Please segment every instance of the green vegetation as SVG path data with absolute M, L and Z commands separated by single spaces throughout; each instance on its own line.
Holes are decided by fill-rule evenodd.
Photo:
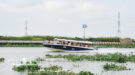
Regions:
M 46 54 L 46 57 L 51 58 L 64 58 L 70 61 L 74 61 L 73 62 L 86 60 L 91 61 L 106 61 L 115 62 L 124 63 L 128 61 L 133 62 L 135 62 L 135 55 L 131 54 L 127 55 L 125 55 L 121 53 L 116 53 L 112 54 L 108 53 L 110 54 L 102 54 L 88 55 L 75 55 L 71 54 L 67 55 L 59 55 L 61 54 L 57 55 L 54 55 Z
M 80 71 L 79 73 L 75 73 L 70 71 L 66 71 L 62 70 L 62 67 L 57 65 L 52 66 L 52 65 L 48 67 L 45 67 L 43 71 L 35 72 L 29 72 L 28 75 L 95 75 L 93 73 L 85 71 Z
M 39 57 L 35 59 L 35 61 L 40 62 L 40 61 L 44 61 L 44 59 L 40 57 Z
M 29 70 L 27 71 L 32 71 L 39 70 L 41 68 L 39 66 L 35 64 L 36 65 L 28 65 L 30 64 L 26 65 L 14 66 L 13 69 L 14 71 L 18 71 L 19 72 Z
M 14 66 L 13 69 L 14 71 L 21 72 L 27 72 L 28 74 L 26 75 L 95 75 L 93 73 L 84 71 L 80 71 L 79 73 L 76 73 L 68 71 L 64 71 L 61 66 L 55 65 L 52 66 L 52 65 L 48 67 L 44 67 L 44 69 L 43 69 L 39 66 L 38 65 L 36 61 L 33 61 L 29 62 L 29 61 L 24 64 L 21 60 L 21 65 L 17 66 Z
M 120 40 L 120 38 L 116 37 L 98 37 L 96 38 L 87 38 L 88 41 L 94 41 L 107 42 L 119 42 Z
M 53 71 L 41 71 L 38 73 L 32 73 L 34 74 L 29 73 L 28 75 L 95 75 L 93 73 L 85 71 L 81 71 L 78 73 L 71 72 L 67 71 L 61 71 L 57 72 Z
M 55 36 L 24 36 L 20 37 L 12 36 L 0 36 L 0 40 L 27 40 L 31 41 L 29 40 L 34 41 L 42 41 L 46 39 L 51 40 L 55 38 L 62 38 L 65 39 L 63 38 L 68 39 L 73 39 L 69 37 L 65 37 Z
M 110 63 L 112 64 L 109 64 L 107 63 L 103 66 L 104 70 L 110 71 L 109 70 L 117 71 L 124 70 L 129 70 L 131 69 L 127 69 L 127 67 L 123 65 L 118 65 Z
M 29 40 L 38 41 L 42 41 L 46 39 L 51 40 L 55 38 L 63 39 L 67 39 L 78 40 L 93 41 L 97 41 L 104 42 L 108 41 L 109 42 L 119 42 L 120 39 L 117 37 L 103 37 L 91 38 L 93 37 L 82 39 L 84 38 L 74 37 L 70 37 L 56 36 L 25 36 L 21 37 L 9 36 L 0 36 L 0 40 Z
M 93 38 L 93 37 L 82 39 L 84 38 L 74 37 L 69 37 L 55 36 L 24 36 L 20 37 L 10 36 L 0 36 L 0 40 L 19 40 L 17 41 L 21 40 L 24 41 L 22 40 L 29 41 L 40 41 L 49 40 L 53 40 L 54 38 L 63 39 L 78 40 L 83 41 L 87 41 L 102 42 L 119 42 L 120 40 L 120 38 L 116 37 L 101 37 Z M 41 44 L 0 44 L 0 47 L 43 47 L 43 45 Z M 100 48 L 135 48 L 135 44 L 131 45 L 119 45 L 111 44 L 113 45 L 109 44 L 107 45 L 101 44 L 100 45 L 96 45 Z M 92 46 L 96 46 L 94 45 L 89 45 Z M 133 42 L 135 42 L 134 39 Z
M 0 47 L 43 47 L 43 45 L 41 44 L 0 44 Z
M 0 58 L 0 62 L 4 62 L 5 58 L 1 57 L 3 58 Z
M 22 61 L 21 63 L 22 64 L 18 66 L 14 66 L 12 69 L 15 71 L 21 72 L 28 71 L 33 71 L 31 72 L 36 71 L 40 69 L 40 66 L 38 66 L 36 61 L 32 61 L 30 64 L 30 62 L 26 62 L 24 65 Z
M 129 45 L 122 45 L 118 44 L 120 45 L 111 44 L 113 45 L 109 44 L 98 44 L 100 45 L 96 45 L 98 48 L 135 48 L 135 44 Z M 91 47 L 95 46 L 95 45 L 90 45 Z
M 85 71 L 80 71 L 78 75 L 95 75 L 93 73 Z
M 52 71 L 41 71 L 37 74 L 34 75 L 77 75 L 76 73 L 65 71 L 58 71 L 60 72 Z M 33 75 L 34 74 L 27 74 L 29 75 Z
M 0 47 L 45 47 L 41 44 L 0 44 Z M 102 44 L 98 45 L 90 45 L 90 47 L 97 46 L 99 47 L 97 48 L 135 48 L 135 44 L 131 45 L 105 45 Z
M 52 70 L 55 71 L 62 70 L 62 67 L 57 65 L 52 66 L 52 65 L 48 67 L 45 67 L 44 69 L 45 71 L 49 71 L 47 70 L 52 71 Z

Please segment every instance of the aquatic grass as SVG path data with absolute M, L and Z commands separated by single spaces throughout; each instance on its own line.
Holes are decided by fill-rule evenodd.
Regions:
M 130 62 L 135 62 L 135 55 L 131 54 L 130 54 L 128 58 L 128 60 L 132 61 Z
M 78 73 L 76 73 L 68 71 L 63 71 L 65 70 L 59 71 L 50 71 L 44 70 L 46 71 L 33 72 L 29 72 L 28 75 L 95 75 L 93 73 L 85 71 L 81 71 Z
M 93 73 L 85 71 L 81 71 L 78 73 L 71 72 L 67 71 L 58 71 L 60 72 L 52 71 L 39 71 L 41 72 L 37 75 L 95 75 Z
M 40 71 L 39 74 L 36 75 L 79 75 L 77 73 L 65 71 L 58 71 L 60 72 L 52 71 Z
M 14 71 L 21 72 L 27 72 L 27 75 L 95 75 L 93 73 L 85 71 L 80 71 L 79 73 L 75 73 L 69 70 L 66 71 L 64 70 L 63 69 L 61 66 L 55 65 L 50 65 L 49 67 L 45 67 L 43 68 L 37 65 L 38 64 L 34 62 L 36 61 L 31 61 L 30 63 L 29 61 L 27 62 L 22 64 L 18 66 L 14 66 L 13 69 Z
M 93 73 L 85 71 L 80 71 L 79 73 L 75 73 L 69 70 L 66 71 L 61 68 L 63 67 L 56 65 L 51 65 L 48 67 L 44 67 L 44 70 L 33 71 L 29 71 L 28 74 L 29 75 L 95 75 Z
M 78 75 L 95 75 L 93 73 L 85 71 L 80 71 Z
M 0 62 L 4 62 L 5 58 L 1 57 L 0 60 Z
M 103 67 L 104 70 L 108 71 L 112 70 L 115 71 L 125 70 L 129 70 L 131 69 L 127 69 L 127 67 L 123 65 L 118 65 L 110 63 L 112 64 L 110 64 L 106 63 Z
M 21 61 L 20 63 L 22 64 L 18 66 L 15 65 L 12 69 L 15 71 L 21 72 L 28 71 L 36 71 L 40 69 L 40 65 L 39 67 L 36 61 L 30 61 L 32 62 L 26 61 L 28 62 L 24 63 Z
M 34 59 L 33 61 L 32 59 L 31 64 L 37 64 L 37 63 Z
M 15 71 L 22 72 L 20 71 L 25 71 L 27 68 L 27 66 L 25 65 L 22 65 L 18 66 L 14 66 L 12 69 Z
M 62 58 L 64 57 L 60 54 L 54 56 L 49 54 L 46 54 L 46 57 L 53 58 Z
M 29 71 L 33 71 L 41 69 L 40 68 L 40 66 L 36 65 L 28 64 L 30 65 L 23 65 L 15 66 L 12 68 L 15 72 L 16 71 L 20 72 L 28 70 Z
M 44 61 L 44 59 L 40 57 L 39 57 L 35 59 L 35 61 L 40 62 L 40 61 Z
M 115 44 L 92 44 L 89 46 L 94 47 L 95 45 L 99 48 L 135 48 L 135 44 L 127 45 Z
M 70 61 L 74 61 L 73 62 L 86 60 L 91 61 L 104 61 L 115 62 L 124 63 L 128 61 L 133 62 L 135 62 L 135 55 L 131 54 L 130 55 L 126 55 L 121 53 L 112 53 L 114 54 L 109 53 L 107 54 L 102 54 L 88 55 L 77 55 L 73 54 L 65 55 L 59 55 L 61 54 L 57 55 L 54 55 L 46 54 L 46 57 L 49 58 L 62 58 L 66 59 Z
M 49 71 L 47 70 L 51 71 L 51 70 L 55 71 L 62 70 L 62 67 L 57 65 L 53 65 L 52 67 L 52 65 L 48 67 L 43 68 L 45 69 L 43 70 Z

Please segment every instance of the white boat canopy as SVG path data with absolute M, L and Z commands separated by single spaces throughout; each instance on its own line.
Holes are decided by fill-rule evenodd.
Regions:
M 54 40 L 59 41 L 66 42 L 79 43 L 88 44 L 92 44 L 92 42 L 86 41 L 81 41 L 71 40 L 63 39 L 59 39 L 55 38 Z

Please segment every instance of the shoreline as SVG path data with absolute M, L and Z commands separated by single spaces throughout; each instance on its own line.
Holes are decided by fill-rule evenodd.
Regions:
M 44 47 L 44 45 L 40 44 L 0 44 L 0 47 Z M 99 47 L 97 48 L 135 48 L 135 44 L 131 45 L 90 45 L 90 47 L 97 46 Z

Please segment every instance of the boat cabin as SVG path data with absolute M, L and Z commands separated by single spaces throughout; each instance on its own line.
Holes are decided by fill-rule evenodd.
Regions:
M 55 39 L 53 40 L 46 40 L 45 42 L 46 44 L 57 45 L 63 45 L 68 46 L 81 47 L 89 48 L 90 46 L 88 45 L 92 44 L 92 42 L 84 41 L 78 41 L 74 40 L 60 39 Z

